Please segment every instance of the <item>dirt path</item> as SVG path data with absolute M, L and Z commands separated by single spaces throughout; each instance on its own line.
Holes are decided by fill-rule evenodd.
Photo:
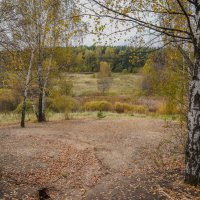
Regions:
M 6 199 L 12 199 L 13 196 L 17 199 L 38 199 L 39 191 L 43 190 L 53 199 L 59 199 L 74 200 L 85 199 L 89 200 L 98 199 L 118 199 L 122 200 L 131 199 L 167 199 L 167 196 L 160 193 L 153 193 L 152 188 L 157 187 L 153 177 L 148 176 L 149 171 L 154 171 L 151 161 L 147 155 L 150 152 L 157 146 L 162 139 L 167 137 L 164 121 L 151 119 L 139 118 L 132 119 L 102 120 L 78 120 L 53 123 L 39 124 L 29 124 L 26 129 L 21 129 L 16 126 L 13 126 L 0 129 L 0 173 L 1 178 L 0 185 L 0 197 L 7 196 Z

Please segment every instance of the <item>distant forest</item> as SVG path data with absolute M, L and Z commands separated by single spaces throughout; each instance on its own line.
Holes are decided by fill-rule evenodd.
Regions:
M 101 61 L 107 62 L 110 66 L 112 72 L 119 72 L 126 71 L 131 73 L 136 71 L 138 68 L 143 67 L 147 59 L 148 55 L 146 49 L 140 50 L 138 52 L 138 49 L 133 47 L 121 46 L 112 47 L 110 46 L 90 46 L 92 47 L 84 46 L 80 46 L 78 47 L 57 47 L 53 49 L 53 53 L 54 63 L 59 69 L 68 72 L 98 72 Z M 13 55 L 7 52 L 1 51 L 0 54 L 1 58 L 0 65 L 1 71 L 5 67 L 9 65 L 13 59 Z M 52 52 L 52 49 L 46 48 L 43 54 L 43 59 L 47 58 Z M 24 53 L 24 58 L 26 58 L 27 53 L 31 54 L 27 49 Z M 17 59 L 17 51 L 13 52 L 13 54 Z M 19 54 L 23 52 L 18 52 Z

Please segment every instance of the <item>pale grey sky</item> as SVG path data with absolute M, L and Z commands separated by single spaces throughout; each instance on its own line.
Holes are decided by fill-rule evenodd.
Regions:
M 105 36 L 101 36 L 99 41 L 98 37 L 93 34 L 89 34 L 84 36 L 83 43 L 83 45 L 87 45 L 90 46 L 96 44 L 106 45 L 104 44 L 116 46 L 121 45 L 130 45 L 137 46 L 137 42 L 140 45 L 142 40 L 146 43 L 152 40 L 155 35 L 151 34 L 150 35 L 146 29 L 144 33 L 137 33 L 137 29 L 135 28 L 130 28 L 134 26 L 134 24 L 133 23 L 124 21 L 118 22 L 115 19 L 115 23 L 110 21 L 110 18 L 102 18 L 100 19 L 101 25 L 106 25 L 106 27 L 102 34 Z M 93 12 L 97 12 L 99 8 L 95 6 L 91 8 L 91 3 L 90 5 L 89 0 L 81 0 L 81 5 L 82 3 L 83 7 L 81 7 L 84 11 L 82 12 L 90 15 L 90 14 L 94 15 L 95 13 Z M 95 23 L 94 19 L 87 17 L 83 17 L 83 21 L 87 23 L 88 25 L 89 32 L 94 31 Z M 122 32 L 113 34 L 111 36 L 111 33 L 124 30 L 129 28 L 129 31 Z M 160 41 L 160 37 L 159 39 L 158 36 L 156 40 Z M 154 19 L 155 18 L 147 17 L 150 19 Z M 84 6 L 88 8 L 84 10 Z M 158 44 L 157 44 L 153 46 L 158 46 Z

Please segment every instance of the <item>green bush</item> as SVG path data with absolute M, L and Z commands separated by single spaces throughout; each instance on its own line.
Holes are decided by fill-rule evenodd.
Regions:
M 57 95 L 59 96 L 55 96 L 51 97 L 50 102 L 49 108 L 53 111 L 56 112 L 66 113 L 71 111 L 75 108 L 76 104 L 74 99 L 72 97 L 63 95 Z
M 148 112 L 148 108 L 145 106 L 139 105 L 135 105 L 124 103 L 117 102 L 116 104 L 115 102 L 115 111 L 118 113 L 135 113 L 144 114 Z
M 85 103 L 84 108 L 85 110 L 92 111 L 112 111 L 112 104 L 106 101 L 92 101 Z
M 32 104 L 30 100 L 27 100 L 26 103 L 26 112 L 28 113 L 32 113 L 33 111 L 33 109 Z M 15 110 L 16 113 L 21 113 L 22 109 L 22 103 L 20 103 Z
M 61 80 L 57 88 L 56 87 L 50 91 L 49 96 L 47 99 L 47 107 L 51 110 L 55 112 L 67 113 L 78 109 L 78 104 L 76 100 L 71 97 L 72 92 L 73 84 L 71 81 L 63 80 Z
M 162 115 L 167 115 L 178 114 L 179 112 L 176 105 L 172 103 L 167 102 L 163 102 L 165 103 L 160 104 L 156 113 Z
M 106 116 L 104 116 L 102 111 L 98 111 L 97 115 L 98 119 L 102 119 Z

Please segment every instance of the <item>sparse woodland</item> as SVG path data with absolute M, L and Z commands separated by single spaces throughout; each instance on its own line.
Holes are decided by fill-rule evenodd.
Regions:
M 0 199 L 85 199 L 89 200 L 98 199 L 199 199 L 200 190 L 200 79 L 200 0 L 115 0 L 111 1 L 93 0 L 0 0 Z

